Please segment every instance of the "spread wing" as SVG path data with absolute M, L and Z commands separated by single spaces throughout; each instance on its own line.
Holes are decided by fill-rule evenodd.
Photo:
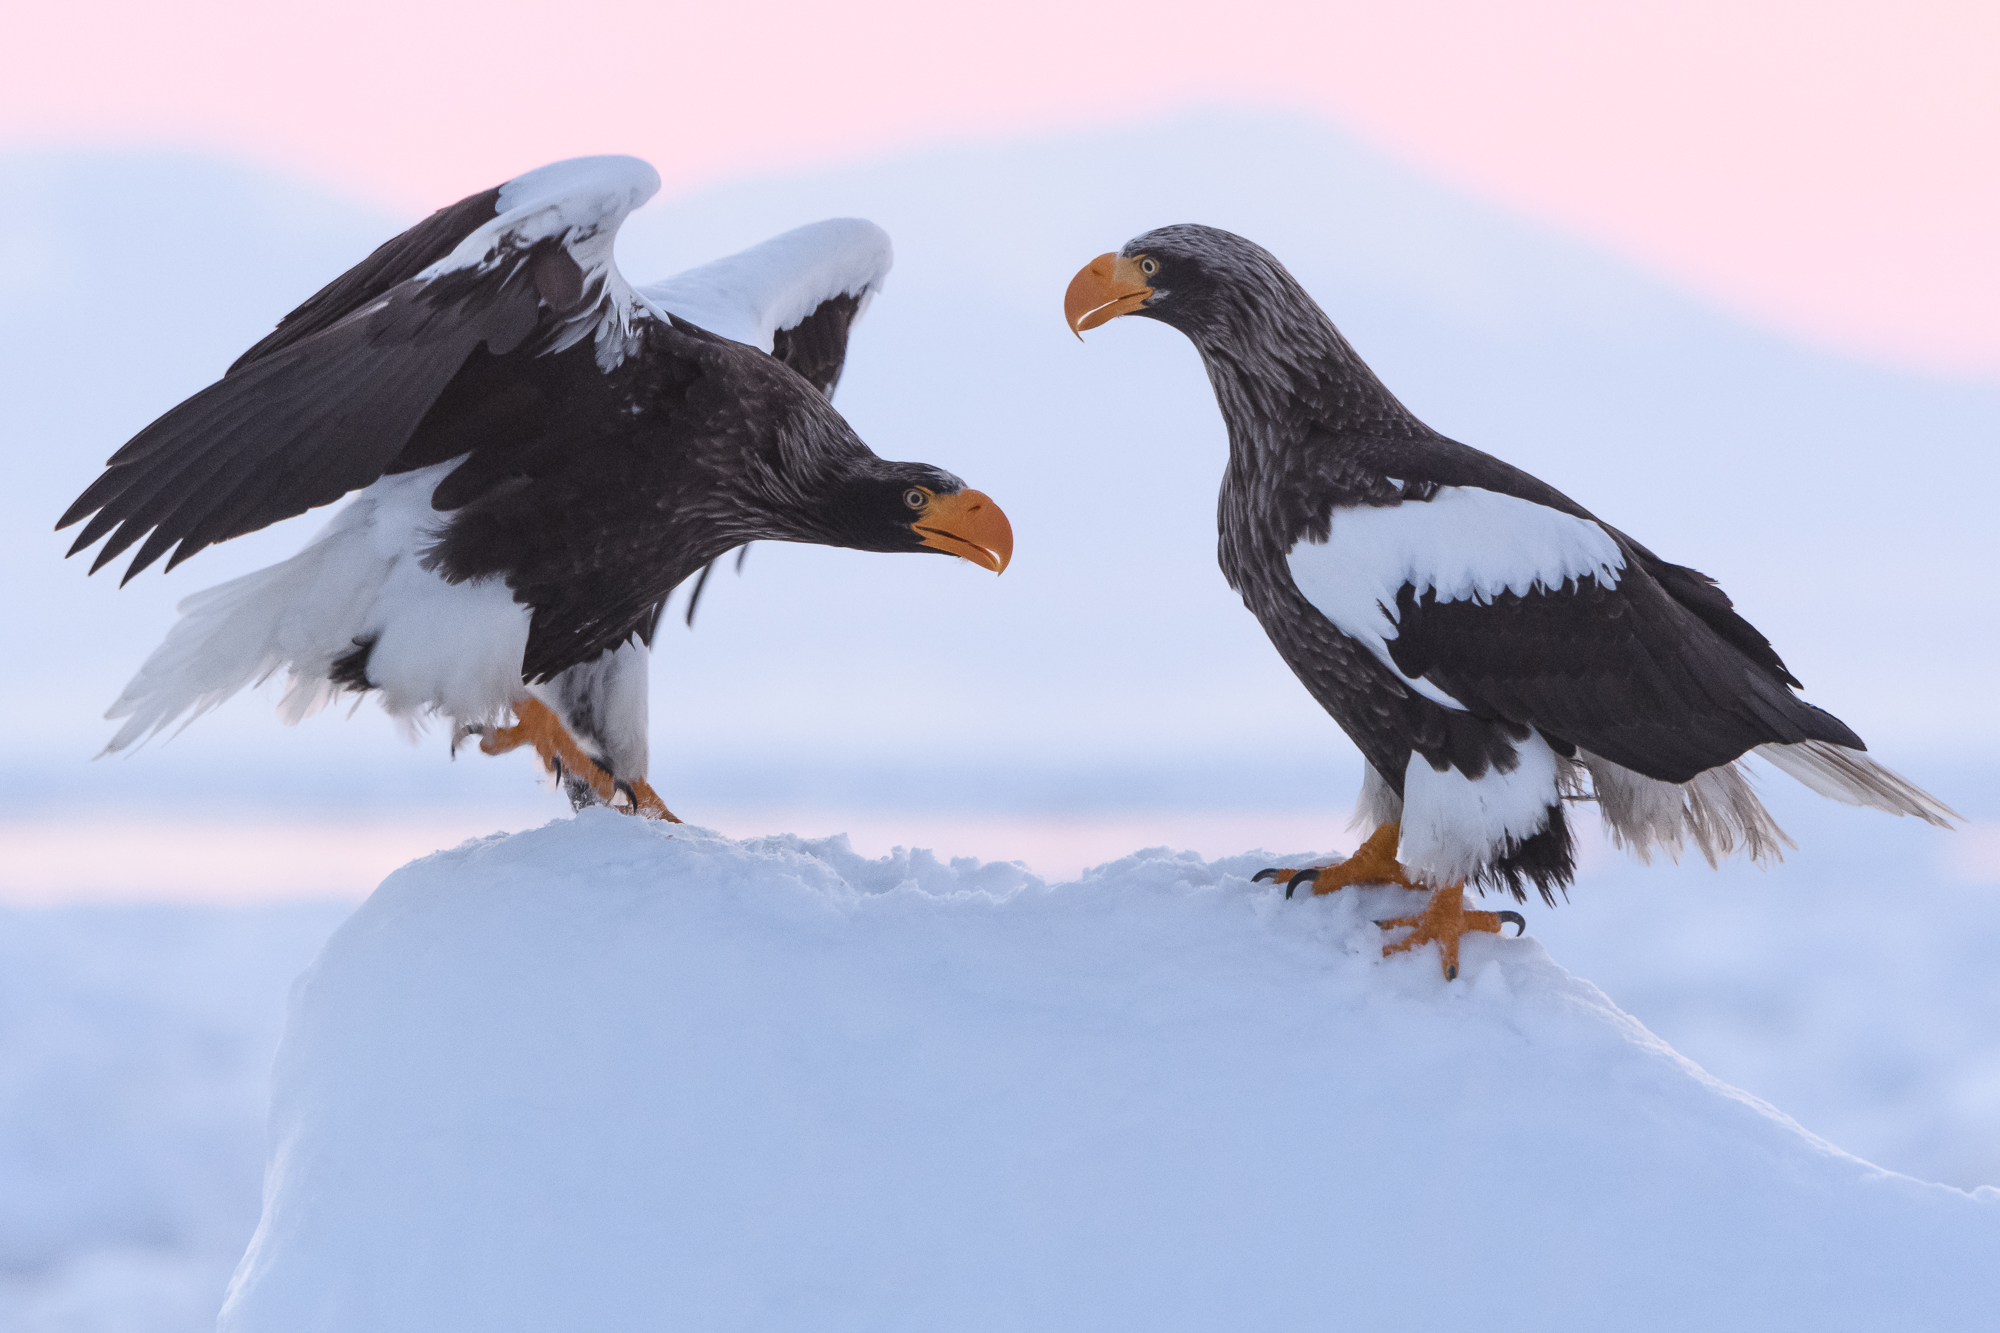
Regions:
M 1837 719 L 1797 698 L 1794 681 L 1763 636 L 1736 614 L 1719 587 L 1695 571 L 1664 562 L 1544 484 L 1472 450 L 1446 442 L 1418 454 L 1398 443 L 1399 492 L 1376 503 L 1335 508 L 1325 542 L 1301 541 L 1287 561 L 1301 594 L 1343 632 L 1363 643 L 1417 694 L 1448 708 L 1534 726 L 1554 742 L 1578 747 L 1659 780 L 1684 782 L 1763 743 L 1824 740 L 1861 750 L 1861 741 Z
M 850 330 L 880 290 L 893 263 L 893 247 L 885 230 L 866 220 L 841 217 L 793 229 L 749 249 L 639 289 L 645 299 L 681 319 L 722 336 L 757 347 L 787 364 L 830 400 L 843 372 Z M 715 566 L 713 561 L 697 576 L 684 617 L 690 627 Z M 735 565 L 740 573 L 747 546 L 739 550 Z
M 785 362 L 830 398 L 844 368 L 849 331 L 882 286 L 894 259 L 889 237 L 879 226 L 861 219 L 830 219 L 791 230 L 749 249 L 640 289 L 643 297 L 676 316 L 716 334 L 753 345 Z
M 458 203 L 397 237 L 296 309 L 218 381 L 165 414 L 118 451 L 56 526 L 60 529 L 89 518 L 69 553 L 73 555 L 109 534 L 91 572 L 144 538 L 124 577 L 126 581 L 173 548 L 169 569 L 203 548 L 339 499 L 392 470 L 420 423 L 475 350 L 556 352 L 592 338 L 601 369 L 613 369 L 636 345 L 638 324 L 649 316 L 612 261 L 613 240 L 624 218 L 659 189 L 657 173 L 637 158 L 601 157 L 557 162 Z

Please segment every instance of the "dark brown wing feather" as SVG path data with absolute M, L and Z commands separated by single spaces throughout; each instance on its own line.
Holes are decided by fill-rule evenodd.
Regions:
M 1522 596 L 1506 591 L 1488 605 L 1470 601 L 1439 602 L 1430 591 L 1420 598 L 1406 584 L 1397 600 L 1397 634 L 1387 647 L 1402 672 L 1431 681 L 1480 717 L 1534 726 L 1552 740 L 1582 748 L 1649 777 L 1679 783 L 1736 758 L 1759 744 L 1822 740 L 1861 749 L 1860 739 L 1835 717 L 1803 701 L 1705 624 L 1643 571 L 1629 566 L 1615 589 L 1590 578 Z
M 1761 744 L 1821 740 L 1859 749 L 1862 742 L 1843 722 L 1792 693 L 1798 684 L 1764 635 L 1735 612 L 1728 596 L 1706 575 L 1665 561 L 1606 525 L 1625 553 L 1628 566 L 1614 589 L 1589 578 L 1521 596 L 1507 591 L 1489 603 L 1439 600 L 1405 585 L 1397 599 L 1397 633 L 1388 650 L 1401 672 L 1431 681 L 1480 717 L 1534 726 L 1553 740 L 1577 746 L 1655 779 L 1682 783 Z M 1443 486 L 1470 486 L 1506 494 L 1596 523 L 1594 516 L 1546 483 L 1482 452 L 1441 437 L 1381 443 L 1348 441 L 1346 447 L 1419 495 Z
M 1410 440 L 1347 440 L 1341 446 L 1392 476 L 1444 486 L 1473 486 L 1533 502 L 1604 526 L 1673 601 L 1687 610 L 1781 684 L 1795 688 L 1800 686 L 1766 637 L 1734 610 L 1732 602 L 1714 580 L 1696 570 L 1665 561 L 1540 479 L 1491 455 L 1441 436 Z
M 447 255 L 474 230 L 496 217 L 500 187 L 494 187 L 441 210 L 380 246 L 367 257 L 285 316 L 272 332 L 237 359 L 230 368 L 229 374 L 329 327 L 413 277 Z
M 843 294 L 828 299 L 790 328 L 777 330 L 773 338 L 772 356 L 790 366 L 830 400 L 843 371 L 850 327 L 859 310 L 861 297 Z
M 424 284 L 406 282 L 339 320 L 249 362 L 162 416 L 115 454 L 104 472 L 63 515 L 58 530 L 93 514 L 70 550 L 73 555 L 109 532 L 111 536 L 92 564 L 93 573 L 143 537 L 147 538 L 123 578 L 127 580 L 175 547 L 168 569 L 208 546 L 324 505 L 373 482 L 395 461 L 421 421 L 476 348 L 502 353 L 520 345 L 541 321 L 541 302 L 528 256 L 496 273 L 463 270 Z

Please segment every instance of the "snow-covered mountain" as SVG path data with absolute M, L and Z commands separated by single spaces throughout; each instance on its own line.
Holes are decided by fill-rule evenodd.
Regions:
M 1473 941 L 1462 982 L 1444 983 L 1432 952 L 1381 959 L 1375 918 L 1407 905 L 1406 890 L 1358 890 L 1300 903 L 1246 879 L 1259 862 L 1141 853 L 1053 891 L 1014 867 L 913 856 L 870 862 L 832 844 L 782 837 L 742 843 L 590 811 L 574 821 L 472 844 L 399 871 L 341 928 L 297 987 L 278 1063 L 264 1217 L 223 1311 L 223 1331 L 590 1328 L 1198 1330 L 1255 1327 L 1858 1330 L 1979 1327 L 2000 1297 L 2000 1189 L 1966 1193 L 1877 1170 L 1701 1072 L 1528 940 Z

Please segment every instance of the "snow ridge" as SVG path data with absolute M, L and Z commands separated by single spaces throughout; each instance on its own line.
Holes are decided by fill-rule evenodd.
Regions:
M 535 832 L 474 842 L 400 870 L 334 936 L 297 988 L 277 1070 L 265 1215 L 224 1307 L 221 1330 L 621 1327 L 1065 1329 L 1299 1326 L 1812 1330 L 1975 1327 L 1999 1298 L 2000 1190 L 1970 1195 L 1874 1169 L 1702 1074 L 1528 939 L 1469 939 L 1462 981 L 1446 984 L 1428 952 L 1381 959 L 1375 920 L 1413 901 L 1407 890 L 1359 889 L 1301 902 L 1249 881 L 1263 853 L 1211 863 L 1155 848 L 1053 889 L 1019 867 L 904 853 L 868 861 L 838 839 L 730 839 L 591 811 Z

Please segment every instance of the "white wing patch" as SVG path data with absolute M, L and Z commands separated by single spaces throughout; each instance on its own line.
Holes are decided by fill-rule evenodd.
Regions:
M 496 217 L 468 235 L 451 253 L 418 275 L 421 280 L 485 263 L 504 242 L 509 248 L 524 248 L 541 241 L 569 234 L 568 249 L 581 265 L 610 262 L 612 242 L 624 218 L 658 192 L 660 180 L 653 168 L 642 160 L 622 155 L 568 159 L 525 173 L 500 187 Z
M 861 311 L 882 285 L 894 259 L 889 236 L 881 227 L 861 219 L 841 218 L 801 226 L 737 254 L 701 266 L 639 289 L 640 298 L 708 331 L 771 352 L 776 331 L 795 326 L 827 300 L 846 294 L 861 297 Z
M 1339 507 L 1333 511 L 1327 543 L 1299 542 L 1286 561 L 1298 591 L 1340 631 L 1363 644 L 1419 693 L 1445 706 L 1462 709 L 1463 705 L 1427 681 L 1401 675 L 1386 647 L 1397 635 L 1396 605 L 1399 592 L 1407 584 L 1419 595 L 1434 589 L 1438 602 L 1472 601 L 1486 605 L 1503 592 L 1525 595 L 1536 589 L 1557 590 L 1568 580 L 1594 576 L 1603 587 L 1615 587 L 1624 567 L 1624 554 L 1600 525 L 1517 497 L 1472 487 L 1442 487 L 1430 501 L 1379 507 Z
M 506 183 L 499 191 L 497 216 L 468 235 L 451 253 L 416 276 L 426 282 L 444 273 L 494 265 L 506 254 L 524 250 L 542 241 L 557 239 L 582 271 L 585 290 L 602 280 L 601 301 L 549 347 L 558 352 L 595 333 L 599 366 L 609 371 L 633 350 L 632 322 L 638 308 L 633 291 L 615 265 L 613 251 L 617 232 L 625 218 L 660 189 L 658 173 L 645 161 L 622 155 L 570 159 L 533 170 Z

